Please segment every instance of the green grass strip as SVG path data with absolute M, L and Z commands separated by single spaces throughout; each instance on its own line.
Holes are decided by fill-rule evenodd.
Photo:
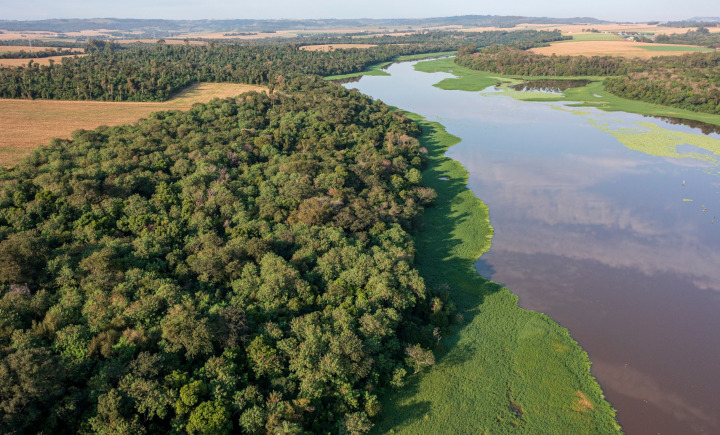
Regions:
M 592 32 L 588 33 L 572 34 L 572 40 L 555 42 L 552 44 L 562 43 L 566 43 L 576 41 L 616 41 L 624 39 L 616 34 L 610 33 L 595 33 Z
M 543 314 L 518 308 L 518 298 L 507 289 L 478 275 L 473 266 L 478 257 L 490 248 L 492 233 L 487 206 L 467 188 L 468 173 L 460 163 L 445 156 L 445 151 L 461 139 L 447 133 L 442 125 L 425 121 L 414 115 L 424 128 L 421 144 L 429 150 L 429 166 L 423 173 L 423 182 L 438 193 L 436 203 L 425 211 L 423 228 L 416 237 L 417 265 L 428 286 L 450 292 L 465 320 L 442 340 L 437 364 L 425 373 L 413 376 L 410 385 L 384 399 L 382 417 L 375 429 L 375 433 L 440 434 L 500 434 L 504 433 L 561 434 L 620 433 L 620 428 L 614 417 L 615 412 L 605 399 L 599 386 L 591 375 L 589 358 L 565 329 Z
M 638 46 L 645 50 L 661 52 L 710 52 L 715 50 L 704 47 L 693 46 L 661 45 L 654 46 Z

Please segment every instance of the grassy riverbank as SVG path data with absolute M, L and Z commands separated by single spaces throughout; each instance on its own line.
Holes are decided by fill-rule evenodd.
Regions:
M 606 91 L 603 82 L 603 77 L 527 77 L 507 76 L 469 69 L 455 64 L 452 58 L 445 58 L 419 63 L 414 67 L 418 70 L 424 72 L 445 72 L 453 74 L 457 78 L 447 78 L 434 85 L 442 89 L 452 90 L 479 91 L 498 83 L 515 84 L 525 79 L 538 79 L 542 78 L 559 79 L 587 79 L 593 81 L 587 86 L 569 89 L 558 95 L 536 92 L 527 92 L 513 91 L 504 86 L 504 90 L 508 96 L 528 101 L 555 101 L 576 102 L 578 106 L 590 106 L 609 111 L 622 111 L 644 115 L 681 118 L 705 122 L 711 124 L 720 125 L 720 116 L 696 112 L 648 103 L 618 97 Z
M 383 69 L 393 63 L 418 60 L 427 59 L 443 56 L 448 56 L 456 54 L 455 50 L 448 52 L 442 52 L 428 53 L 412 55 L 400 56 L 390 61 L 380 63 L 372 65 L 365 70 L 360 72 L 339 75 L 327 76 L 323 78 L 326 80 L 341 80 L 364 76 L 385 76 L 390 75 Z
M 416 238 L 418 266 L 428 286 L 447 290 L 463 315 L 464 322 L 440 342 L 445 350 L 438 355 L 438 362 L 431 370 L 416 376 L 406 388 L 385 398 L 383 405 L 383 418 L 376 427 L 376 433 L 503 433 L 519 431 L 523 433 L 616 433 L 620 430 L 614 418 L 615 412 L 603 397 L 601 389 L 589 372 L 590 363 L 587 355 L 564 329 L 544 315 L 519 308 L 516 297 L 509 290 L 478 275 L 472 266 L 478 257 L 489 249 L 492 233 L 487 206 L 467 189 L 468 173 L 459 163 L 445 156 L 446 150 L 460 139 L 448 134 L 440 124 L 421 121 L 424 129 L 423 144 L 429 151 L 430 163 L 423 175 L 423 182 L 438 192 L 436 204 L 425 212 L 423 229 Z

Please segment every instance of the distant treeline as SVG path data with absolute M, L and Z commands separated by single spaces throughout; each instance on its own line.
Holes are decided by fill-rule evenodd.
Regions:
M 91 41 L 85 47 L 90 56 L 80 58 L 69 58 L 50 66 L 33 65 L 29 68 L 0 69 L 0 98 L 30 98 L 119 101 L 164 101 L 176 92 L 195 82 L 201 81 L 266 84 L 272 87 L 281 86 L 287 76 L 312 74 L 323 76 L 360 72 L 371 65 L 391 60 L 403 55 L 456 50 L 463 41 L 484 44 L 503 42 L 525 43 L 530 45 L 560 37 L 558 32 L 501 32 L 481 32 L 466 39 L 460 39 L 444 33 L 414 36 L 422 43 L 410 43 L 406 45 L 386 44 L 361 50 L 340 50 L 325 52 L 299 50 L 296 44 L 234 44 L 228 45 L 212 42 L 206 46 L 172 45 L 138 45 L 122 46 L 113 42 Z
M 20 59 L 41 58 L 55 56 L 72 55 L 77 53 L 72 50 L 68 49 L 61 49 L 59 50 L 53 49 L 34 51 L 24 51 L 24 50 L 12 52 L 7 52 L 1 53 L 2 49 L 0 46 L 0 59 Z
M 598 76 L 624 74 L 628 72 L 631 62 L 621 57 L 603 56 L 586 57 L 582 56 L 545 56 L 512 47 L 495 45 L 474 53 L 469 53 L 465 50 L 461 51 L 454 61 L 459 65 L 476 70 L 488 71 L 508 75 L 531 76 Z
M 176 92 L 194 82 L 203 81 L 263 84 L 281 83 L 285 75 L 311 74 L 329 75 L 360 71 L 368 65 L 389 60 L 399 55 L 423 52 L 421 47 L 399 46 L 376 47 L 369 50 L 340 50 L 330 53 L 324 53 L 300 50 L 292 46 L 283 45 L 253 47 L 237 45 L 184 46 L 178 45 L 133 46 L 119 50 L 94 50 L 90 56 L 82 58 L 66 58 L 60 63 L 50 66 L 37 66 L 0 70 L 0 96 L 6 98 L 78 99 L 116 101 L 164 101 Z
M 720 48 L 720 32 L 711 32 L 705 27 L 700 27 L 696 30 L 690 30 L 683 34 L 660 35 L 656 36 L 655 41 L 656 43 L 693 45 L 703 46 L 713 48 Z
M 324 44 L 350 44 L 357 43 L 382 45 L 387 44 L 423 44 L 432 43 L 444 45 L 444 51 L 457 50 L 462 46 L 471 45 L 478 47 L 485 47 L 496 44 L 524 43 L 530 46 L 572 38 L 561 35 L 559 30 L 549 31 L 521 30 L 523 31 L 496 31 L 474 32 L 446 31 L 432 31 L 420 32 L 402 36 L 382 35 L 359 38 L 350 36 L 313 37 L 312 41 L 303 41 L 303 45 Z
M 472 54 L 468 49 L 461 49 L 455 61 L 459 65 L 474 69 L 507 75 L 528 76 L 617 76 L 607 78 L 605 82 L 607 90 L 621 97 L 713 114 L 720 114 L 720 52 L 686 54 L 682 56 L 666 56 L 649 59 L 629 59 L 620 57 L 600 56 L 545 56 L 509 47 L 493 46 Z
M 662 24 L 662 26 L 669 27 L 687 28 L 690 27 L 712 27 L 719 26 L 720 22 L 716 21 L 708 21 L 686 20 L 681 21 L 670 21 Z
M 0 40 L 0 52 L 3 46 L 27 46 L 29 50 L 32 47 L 48 47 L 71 48 L 79 48 L 83 47 L 83 42 L 66 41 L 52 40 L 53 41 L 34 39 L 31 40 L 27 39 L 17 39 L 13 40 Z

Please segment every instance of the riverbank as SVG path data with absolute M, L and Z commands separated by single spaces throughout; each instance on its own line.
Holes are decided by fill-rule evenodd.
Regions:
M 439 345 L 444 349 L 437 356 L 437 364 L 430 370 L 414 377 L 410 385 L 383 400 L 383 417 L 376 426 L 376 433 L 504 433 L 514 429 L 529 433 L 620 433 L 620 428 L 615 419 L 615 412 L 605 399 L 599 386 L 590 373 L 590 362 L 587 355 L 565 329 L 543 314 L 518 308 L 518 298 L 507 289 L 478 275 L 473 266 L 478 257 L 490 248 L 492 232 L 487 206 L 467 188 L 468 173 L 460 163 L 445 156 L 445 152 L 461 139 L 446 132 L 442 125 L 425 121 L 415 116 L 423 127 L 422 145 L 429 150 L 429 164 L 423 175 L 423 182 L 438 193 L 436 204 L 425 211 L 423 229 L 416 237 L 417 265 L 428 287 L 448 291 L 464 319 Z
M 412 55 L 400 56 L 390 61 L 379 63 L 371 66 L 360 72 L 338 75 L 328 76 L 324 77 L 324 80 L 334 81 L 335 80 L 342 80 L 354 78 L 358 78 L 364 76 L 388 76 L 389 74 L 383 69 L 394 63 L 410 61 L 437 58 L 435 57 L 450 56 L 456 54 L 456 51 L 450 51 L 448 52 L 442 52 L 428 53 Z
M 422 72 L 443 72 L 452 74 L 457 77 L 444 79 L 434 86 L 446 90 L 480 91 L 488 87 L 501 83 L 501 88 L 508 96 L 527 101 L 551 101 L 577 102 L 576 106 L 596 107 L 606 111 L 620 111 L 652 116 L 680 118 L 703 122 L 720 126 L 720 116 L 696 112 L 632 100 L 618 97 L 606 91 L 603 82 L 604 78 L 595 76 L 585 77 L 531 77 L 509 76 L 474 70 L 455 64 L 452 57 L 417 63 L 415 69 Z M 512 91 L 507 86 L 531 79 L 550 79 L 567 80 L 586 79 L 592 81 L 587 86 L 567 89 L 560 94 L 552 94 L 537 92 Z

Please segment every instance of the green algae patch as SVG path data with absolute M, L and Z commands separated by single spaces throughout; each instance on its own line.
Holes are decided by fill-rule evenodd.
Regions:
M 687 133 L 668 130 L 651 123 L 641 122 L 635 123 L 636 128 L 625 128 L 611 129 L 609 124 L 590 119 L 589 122 L 595 127 L 612 135 L 622 144 L 630 149 L 650 155 L 659 157 L 683 159 L 693 159 L 707 162 L 717 166 L 720 155 L 720 141 L 708 136 Z M 690 145 L 706 151 L 712 154 L 697 152 L 680 152 L 676 149 L 682 145 Z
M 445 151 L 461 139 L 446 132 L 442 125 L 425 121 L 414 115 L 423 127 L 422 145 L 428 149 L 429 164 L 423 175 L 423 182 L 438 193 L 434 206 L 425 210 L 422 229 L 415 237 L 417 266 L 428 287 L 448 291 L 463 319 L 444 333 L 437 354 L 437 364 L 427 371 L 410 377 L 407 386 L 384 397 L 382 415 L 374 429 L 375 433 L 433 434 L 448 433 L 468 434 L 521 432 L 526 433 L 621 433 L 613 409 L 605 399 L 601 389 L 590 373 L 590 359 L 565 329 L 543 314 L 520 309 L 517 297 L 507 289 L 478 275 L 474 268 L 475 260 L 490 248 L 493 231 L 487 206 L 467 188 L 468 173 L 460 163 L 445 156 Z
M 458 77 L 456 78 L 448 78 L 441 81 L 433 86 L 446 90 L 480 91 L 488 87 L 496 84 L 502 80 L 500 75 L 474 70 L 455 64 L 453 58 L 444 58 L 423 62 L 419 62 L 413 67 L 419 71 L 429 73 L 440 72 L 449 73 Z

